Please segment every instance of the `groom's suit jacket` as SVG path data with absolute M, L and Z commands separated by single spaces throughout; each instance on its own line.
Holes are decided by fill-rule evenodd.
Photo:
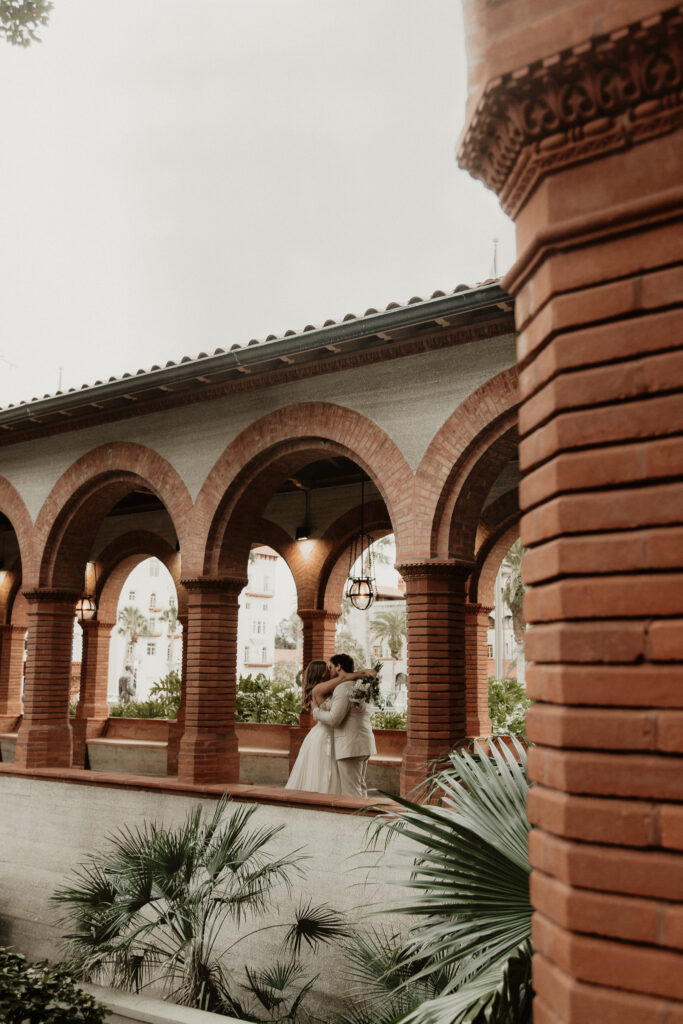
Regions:
M 359 708 L 350 702 L 354 681 L 341 684 L 334 690 L 329 711 L 318 708 L 314 718 L 334 728 L 335 759 L 339 760 L 344 758 L 370 756 L 376 753 L 376 746 L 371 724 L 371 712 L 364 704 Z

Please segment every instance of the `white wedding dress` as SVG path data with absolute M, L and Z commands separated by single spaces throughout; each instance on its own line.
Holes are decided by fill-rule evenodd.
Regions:
M 334 733 L 332 728 L 318 721 L 305 737 L 285 788 L 297 790 L 333 794 L 341 794 L 341 782 L 334 749 Z M 326 710 L 330 708 L 330 697 L 320 706 Z

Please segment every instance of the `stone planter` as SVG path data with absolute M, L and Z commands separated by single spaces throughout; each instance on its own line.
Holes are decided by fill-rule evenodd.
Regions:
M 145 995 L 138 995 L 98 985 L 82 984 L 80 987 L 92 995 L 110 1011 L 110 1016 L 106 1017 L 107 1024 L 245 1024 L 240 1019 L 180 1006 L 161 999 Z

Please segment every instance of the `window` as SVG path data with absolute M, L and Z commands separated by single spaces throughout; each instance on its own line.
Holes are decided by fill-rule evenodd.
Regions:
M 266 612 L 268 611 L 268 605 L 267 603 L 263 603 L 262 608 L 263 611 Z
M 262 662 L 264 665 L 267 661 L 267 648 L 263 646 L 262 651 Z
M 265 634 L 266 630 L 266 622 L 262 620 L 254 620 L 252 632 L 258 635 Z
M 382 644 L 373 646 L 373 655 L 376 657 L 382 657 Z
M 150 563 L 150 568 L 149 575 L 152 577 L 159 577 L 159 562 L 155 560 Z
M 154 655 L 156 652 L 156 644 L 154 643 L 148 643 L 147 646 L 147 655 Z
M 493 645 L 489 644 L 488 646 L 487 644 L 487 658 L 492 659 L 494 655 L 493 654 Z
M 244 662 L 247 663 L 249 662 L 250 649 L 247 645 L 244 649 Z
M 149 609 L 153 609 L 157 607 L 157 597 L 156 593 L 152 593 L 150 594 L 149 605 Z
M 170 662 L 172 658 L 173 654 L 173 645 L 169 644 L 167 648 L 167 660 Z
M 132 643 L 128 643 L 126 651 L 126 656 L 127 660 L 128 660 L 132 659 L 133 655 L 133 645 Z
M 245 604 L 245 608 L 248 609 L 252 608 L 251 607 L 251 602 L 249 601 L 248 600 Z
M 156 625 L 154 617 L 150 617 L 148 627 L 148 629 L 150 633 L 154 633 L 155 631 L 155 625 Z
M 136 592 L 134 591 L 129 591 L 128 594 L 128 600 L 133 602 L 136 598 Z

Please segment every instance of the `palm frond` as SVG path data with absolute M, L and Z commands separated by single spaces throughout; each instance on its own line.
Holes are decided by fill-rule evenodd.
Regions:
M 295 921 L 287 932 L 284 942 L 285 947 L 289 948 L 294 956 L 298 956 L 303 943 L 314 950 L 320 945 L 349 934 L 349 928 L 345 916 L 327 905 L 313 906 L 310 900 L 298 907 L 295 913 Z
M 531 907 L 529 897 L 528 828 L 525 810 L 528 787 L 525 750 L 516 741 L 512 750 L 503 743 L 490 743 L 490 756 L 477 744 L 473 754 L 460 750 L 451 755 L 450 764 L 432 779 L 441 799 L 438 806 L 425 806 L 397 797 L 400 811 L 385 812 L 377 827 L 388 830 L 390 840 L 400 835 L 404 847 L 396 852 L 411 858 L 410 876 L 402 883 L 412 892 L 411 898 L 391 910 L 408 915 L 414 922 L 402 945 L 403 965 L 409 975 L 398 982 L 398 993 L 417 983 L 429 985 L 440 971 L 440 982 L 423 1006 L 410 1009 L 404 1024 L 462 1024 L 466 1022 L 516 1024 L 516 1018 L 508 1016 L 516 998 L 521 1008 L 527 1005 L 523 972 L 529 963 Z

